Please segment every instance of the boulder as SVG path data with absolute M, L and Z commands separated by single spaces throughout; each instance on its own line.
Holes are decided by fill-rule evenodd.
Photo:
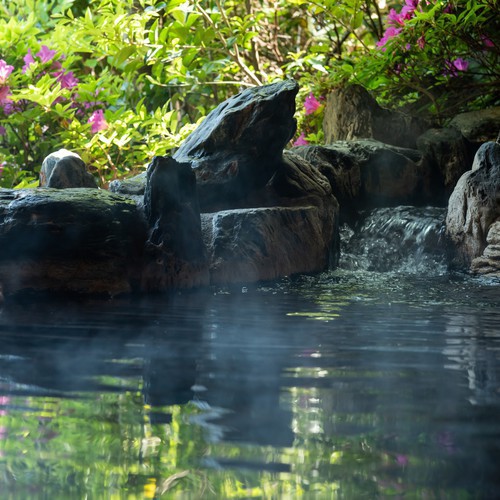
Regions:
M 423 154 L 417 150 L 395 147 L 373 140 L 339 141 L 328 146 L 304 146 L 293 148 L 293 152 L 307 160 L 323 174 L 330 182 L 334 196 L 339 201 L 342 221 L 356 218 L 359 211 L 379 207 L 414 204 L 419 205 L 429 203 L 435 195 L 435 174 Z
M 298 84 L 290 79 L 264 86 L 247 89 L 223 102 L 209 114 L 196 130 L 184 141 L 174 155 L 175 159 L 182 163 L 190 163 L 196 174 L 201 211 L 212 211 L 237 206 L 249 193 L 264 186 L 273 175 L 282 160 L 283 149 L 293 136 L 296 130 L 295 109 L 295 98 L 298 91 Z
M 95 178 L 86 170 L 86 165 L 79 155 L 65 149 L 61 149 L 45 157 L 40 172 L 40 187 L 45 187 L 61 189 L 74 188 L 98 188 Z
M 449 126 L 458 130 L 471 142 L 479 145 L 484 142 L 496 140 L 500 129 L 500 106 L 463 113 L 456 116 L 450 121 Z
M 327 96 L 324 114 L 323 128 L 326 144 L 344 140 L 349 141 L 368 138 L 372 138 L 396 146 L 407 148 L 416 148 L 416 138 L 429 128 L 430 124 L 424 120 L 415 118 L 398 111 L 393 111 L 380 107 L 376 101 L 365 88 L 359 85 L 349 85 L 349 86 L 336 89 Z
M 473 157 L 470 143 L 465 138 L 460 131 L 452 128 L 431 128 L 417 138 L 417 148 L 429 159 L 432 170 L 439 173 L 435 180 L 441 188 L 436 201 L 440 204 L 446 203 L 461 175 L 471 168 Z
M 189 164 L 180 163 L 170 157 L 155 157 L 147 168 L 146 187 L 144 197 L 144 208 L 149 228 L 144 267 L 141 284 L 142 290 L 164 290 L 169 288 L 192 287 L 208 284 L 209 276 L 204 244 L 202 239 L 200 214 L 195 175 Z
M 489 228 L 486 240 L 487 245 L 484 250 L 482 255 L 472 260 L 470 272 L 477 274 L 486 275 L 491 277 L 500 278 L 500 220 L 496 220 Z
M 147 232 L 147 225 L 143 214 L 132 201 L 101 190 L 75 188 L 57 189 L 46 189 L 0 190 L 0 285 L 6 295 L 23 290 L 35 290 L 68 291 L 86 293 L 109 293 L 113 294 L 132 291 L 139 287 L 142 255 Z
M 450 249 L 452 266 L 468 269 L 474 259 L 482 255 L 487 244 L 487 237 L 491 225 L 500 218 L 500 143 L 489 142 L 482 145 L 475 156 L 473 165 L 471 170 L 462 175 L 449 199 L 447 219 L 446 218 L 447 235 L 451 244 Z
M 327 179 L 305 159 L 286 150 L 282 162 L 266 186 L 246 199 L 248 205 L 255 208 L 236 209 L 202 214 L 204 240 L 209 254 L 211 283 L 218 284 L 272 279 L 304 272 L 319 272 L 337 265 L 339 257 L 339 207 Z
M 318 207 L 306 206 L 302 207 L 271 207 L 239 209 L 202 214 L 204 240 L 209 252 L 210 268 L 210 283 L 217 284 L 248 282 L 274 279 L 298 273 L 318 272 L 327 269 L 331 245 L 331 234 L 325 233 Z

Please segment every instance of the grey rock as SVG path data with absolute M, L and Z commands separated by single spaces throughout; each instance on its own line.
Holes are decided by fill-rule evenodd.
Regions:
M 463 113 L 456 116 L 450 121 L 449 126 L 458 130 L 471 142 L 480 144 L 489 141 L 493 141 L 497 139 L 500 129 L 500 106 Z
M 398 147 L 416 148 L 416 138 L 431 125 L 424 120 L 415 118 L 398 111 L 394 111 L 382 108 L 363 86 L 357 85 L 350 85 L 335 90 L 328 95 L 325 106 L 323 126 L 326 144 L 344 140 L 350 141 L 359 139 L 372 138 Z
M 446 224 L 447 228 L 447 235 L 451 244 L 450 249 L 452 266 L 468 269 L 474 259 L 481 257 L 487 244 L 487 237 L 491 225 L 500 218 L 500 143 L 487 142 L 480 147 L 475 157 L 472 170 L 465 173 L 459 180 L 449 200 Z
M 225 101 L 212 111 L 199 126 L 181 145 L 174 157 L 177 161 L 190 163 L 196 174 L 200 203 L 202 211 L 210 211 L 235 206 L 251 192 L 264 186 L 272 176 L 281 162 L 283 149 L 296 132 L 296 121 L 293 116 L 295 111 L 295 97 L 299 88 L 295 81 L 287 80 L 264 86 L 247 89 Z
M 366 139 L 354 141 L 339 141 L 328 146 L 304 146 L 295 148 L 291 150 L 306 159 L 329 180 L 333 193 L 340 205 L 341 219 L 346 220 L 357 216 L 358 211 L 378 207 L 413 204 L 420 205 L 428 203 L 434 196 L 433 172 L 427 160 L 421 152 L 417 150 L 392 146 L 373 140 Z
M 65 149 L 61 149 L 45 157 L 40 172 L 40 187 L 45 187 L 61 189 L 74 188 L 82 187 L 83 188 L 98 188 L 95 178 L 86 170 L 86 165 L 79 155 Z
M 433 128 L 428 130 L 417 138 L 417 147 L 423 154 L 429 158 L 432 170 L 438 174 L 434 180 L 435 185 L 441 188 L 436 194 L 438 203 L 447 202 L 459 178 L 471 167 L 473 156 L 470 143 L 465 138 L 460 131 L 452 128 Z

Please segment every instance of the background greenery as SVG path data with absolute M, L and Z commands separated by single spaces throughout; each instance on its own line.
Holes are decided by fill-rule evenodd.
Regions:
M 43 157 L 62 146 L 80 154 L 104 187 L 110 180 L 140 172 L 154 155 L 169 154 L 211 109 L 241 88 L 268 83 L 276 79 L 293 78 L 301 84 L 298 105 L 299 133 L 302 142 L 322 142 L 321 125 L 324 99 L 330 90 L 351 81 L 369 88 L 385 107 L 403 107 L 414 114 L 432 116 L 443 123 L 453 114 L 498 103 L 499 2 L 495 0 L 432 2 L 409 0 L 405 3 L 374 0 L 309 1 L 301 0 L 247 0 L 243 2 L 228 0 L 10 0 L 0 4 L 0 60 L 4 62 L 3 73 L 0 67 L 0 187 L 34 187 Z M 313 107 L 303 107 L 306 98 L 313 99 Z M 398 29 L 396 36 L 388 36 L 387 28 Z M 385 35 L 387 42 L 376 46 Z

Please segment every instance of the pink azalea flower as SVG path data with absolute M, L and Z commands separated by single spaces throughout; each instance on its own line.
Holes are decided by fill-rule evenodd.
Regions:
M 481 35 L 481 39 L 485 47 L 491 48 L 495 47 L 495 44 L 493 43 L 491 39 L 484 35 Z
M 453 11 L 453 6 L 451 4 L 447 4 L 445 8 L 443 9 L 443 13 L 448 14 L 452 13 Z
M 388 24 L 394 26 L 401 25 L 405 24 L 402 16 L 394 9 L 390 9 L 390 11 L 388 15 Z
M 293 146 L 304 146 L 309 144 L 305 137 L 305 135 L 303 131 L 293 144 Z
M 105 130 L 108 126 L 108 125 L 104 117 L 104 115 L 103 110 L 97 110 L 93 112 L 88 120 L 88 123 L 91 123 L 91 129 L 94 134 L 102 130 Z
M 10 65 L 9 65 L 2 59 L 0 59 L 0 85 L 3 85 L 14 69 L 14 67 Z
M 383 36 L 376 44 L 379 47 L 384 47 L 388 40 L 397 36 L 402 30 L 402 28 L 395 28 L 391 26 L 386 29 L 386 30 Z
M 452 62 L 456 69 L 460 71 L 467 71 L 469 64 L 469 62 L 468 61 L 461 58 L 457 58 Z
M 35 61 L 31 52 L 31 49 L 28 49 L 28 51 L 26 55 L 25 55 L 23 59 L 25 63 L 22 69 L 22 74 L 26 73 L 28 70 L 31 64 L 35 63 Z
M 7 96 L 8 96 L 10 92 L 10 88 L 7 86 L 0 86 L 0 104 L 3 104 L 6 100 L 7 102 Z
M 46 45 L 42 45 L 41 50 L 35 55 L 39 57 L 41 62 L 44 63 L 48 62 L 53 59 L 56 53 L 56 51 L 54 50 L 50 50 Z
M 306 115 L 312 114 L 313 113 L 321 106 L 320 102 L 316 99 L 312 92 L 306 97 L 304 104 L 305 109 L 306 111 Z
M 53 73 L 53 76 L 61 83 L 61 87 L 71 89 L 78 85 L 79 80 L 75 77 L 73 72 L 72 71 L 66 72 L 63 70 Z
M 424 35 L 422 35 L 422 36 L 418 38 L 417 43 L 418 47 L 422 50 L 424 49 L 426 41 Z

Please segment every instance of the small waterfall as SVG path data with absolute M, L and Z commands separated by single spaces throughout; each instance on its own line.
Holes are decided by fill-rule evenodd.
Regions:
M 395 207 L 374 209 L 365 213 L 361 221 L 357 223 L 355 227 L 344 225 L 341 229 L 341 255 L 339 267 L 351 270 L 362 270 L 384 272 L 399 272 L 413 274 L 424 272 L 430 274 L 444 274 L 447 270 L 444 239 L 446 208 L 401 206 Z

